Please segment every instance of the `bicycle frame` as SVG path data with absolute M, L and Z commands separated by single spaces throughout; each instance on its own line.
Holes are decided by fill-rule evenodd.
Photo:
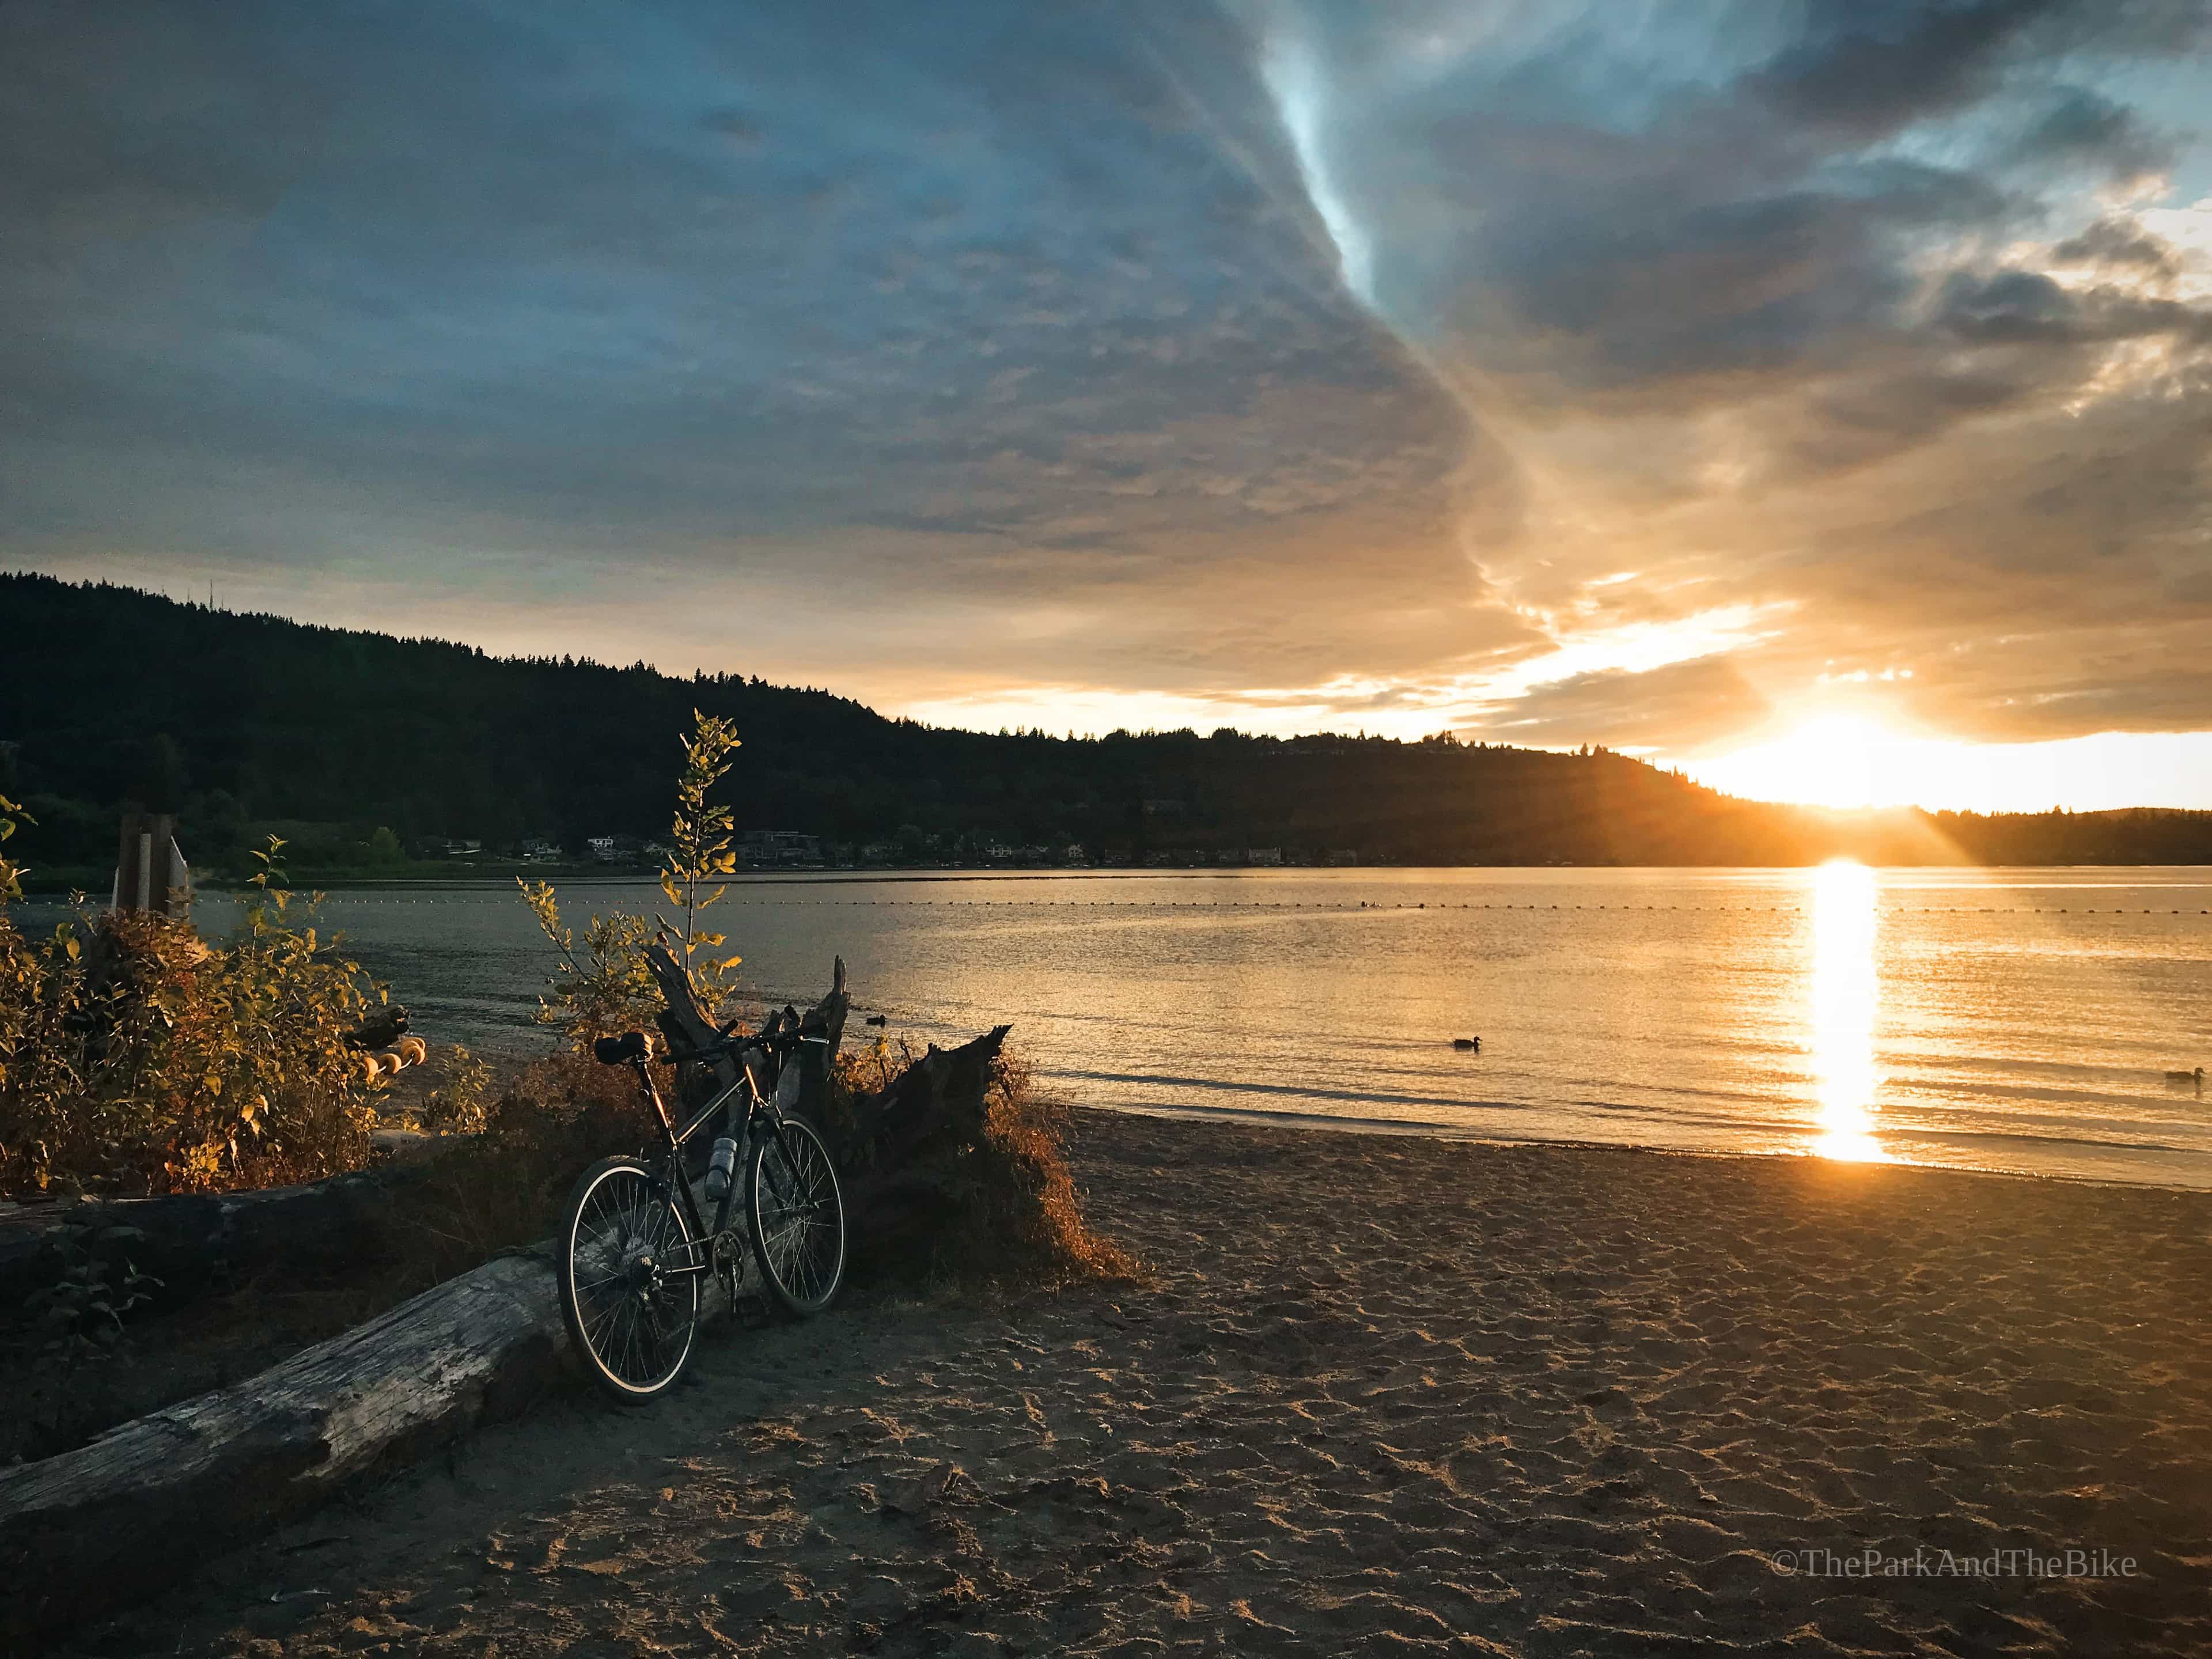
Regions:
M 728 1231 L 730 1215 L 744 1171 L 733 1170 L 731 1182 L 718 1204 L 714 1226 L 708 1227 L 683 1168 L 683 1148 L 721 1110 L 742 1092 L 745 1108 L 741 1125 L 733 1121 L 732 1133 L 741 1149 L 748 1145 L 756 1125 L 764 1119 L 780 1149 L 790 1156 L 781 1134 L 781 1116 L 754 1078 L 752 1067 L 741 1054 L 731 1056 L 738 1061 L 739 1078 L 716 1095 L 679 1128 L 651 1074 L 649 1060 L 642 1057 L 630 1061 L 663 1130 L 666 1167 L 661 1184 L 672 1188 L 693 1235 L 690 1248 L 695 1260 L 680 1266 L 665 1267 L 663 1271 L 674 1277 L 713 1272 L 714 1244 Z

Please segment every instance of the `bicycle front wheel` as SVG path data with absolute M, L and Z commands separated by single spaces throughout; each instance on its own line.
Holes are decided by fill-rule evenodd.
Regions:
M 691 1270 L 697 1254 L 687 1224 L 662 1182 L 636 1158 L 605 1159 L 583 1175 L 573 1192 L 560 1238 L 558 1275 L 562 1310 L 572 1340 L 596 1383 L 623 1403 L 638 1405 L 672 1384 L 690 1357 L 699 1318 L 699 1273 Z
M 826 1310 L 842 1288 L 846 1257 L 846 1226 L 841 1189 L 828 1148 L 817 1131 L 801 1119 L 786 1116 L 778 1122 L 762 1122 L 756 1128 L 745 1184 L 749 1221 L 763 1280 L 778 1302 L 793 1315 L 804 1317 Z

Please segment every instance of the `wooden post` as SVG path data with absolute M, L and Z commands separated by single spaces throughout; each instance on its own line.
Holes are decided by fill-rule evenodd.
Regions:
M 112 908 L 123 911 L 146 910 L 167 916 L 187 913 L 189 904 L 189 871 L 174 840 L 175 820 L 173 815 L 126 812 L 123 817 Z

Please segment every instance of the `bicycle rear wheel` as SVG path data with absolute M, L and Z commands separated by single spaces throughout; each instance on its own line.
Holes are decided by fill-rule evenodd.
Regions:
M 763 1121 L 756 1127 L 745 1184 L 748 1214 L 757 1257 L 764 1283 L 778 1302 L 791 1313 L 803 1318 L 827 1309 L 842 1287 L 846 1256 L 846 1227 L 842 1194 L 830 1154 L 818 1133 L 801 1119 L 785 1115 L 779 1124 Z
M 673 1383 L 690 1355 L 699 1318 L 699 1273 L 671 1271 L 694 1265 L 696 1251 L 686 1220 L 661 1182 L 647 1166 L 635 1158 L 605 1158 L 585 1173 L 574 1189 L 560 1237 L 558 1277 L 562 1310 L 572 1340 L 596 1383 L 623 1404 L 641 1404 Z

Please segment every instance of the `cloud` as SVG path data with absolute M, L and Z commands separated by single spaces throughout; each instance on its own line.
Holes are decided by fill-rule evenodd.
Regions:
M 2139 223 L 2122 216 L 2103 216 L 2075 235 L 2057 242 L 2052 248 L 2053 259 L 2062 264 L 2094 265 L 2142 271 L 2156 276 L 2170 276 L 2179 272 L 2180 261 L 2172 246 L 2144 230 Z
M 1084 578 L 1167 537 L 1246 559 L 1287 525 L 1346 515 L 1419 578 L 1469 580 L 1448 533 L 1450 482 L 1464 443 L 1458 412 L 1318 258 L 1284 164 L 1252 159 L 1277 137 L 1234 34 L 1163 6 L 1139 30 L 987 5 L 927 22 L 888 5 L 847 20 L 869 51 L 848 53 L 842 23 L 697 5 L 520 15 L 467 6 L 305 18 L 279 9 L 195 33 L 158 7 L 126 19 L 42 12 L 4 57 L 17 217 L 49 227 L 0 252 L 17 455 L 10 495 L 46 543 L 164 543 L 180 556 L 348 556 L 372 525 L 403 567 L 437 559 L 440 544 L 596 551 L 632 545 L 711 563 L 725 544 L 901 529 L 984 544 L 948 564 L 1019 584 L 1000 558 Z
M 2006 47 L 2064 8 L 2045 0 L 1972 0 L 1967 3 L 1924 5 L 1910 0 L 1863 3 L 1832 0 L 1807 8 L 1799 39 L 1745 78 L 1745 88 L 1785 123 L 1811 127 L 1835 139 L 1857 145 L 1890 137 L 1911 122 L 1952 109 L 1989 91 Z
M 2159 53 L 2203 39 L 2203 7 L 1976 4 L 1714 9 L 1629 27 L 1593 8 L 1451 35 L 1440 12 L 1401 32 L 1362 32 L 1348 9 L 1310 7 L 1299 15 L 1340 69 L 1340 122 L 1320 139 L 1372 246 L 1377 308 L 1437 366 L 1491 452 L 1510 457 L 1517 511 L 1480 549 L 1486 574 L 1557 639 L 1589 626 L 1573 607 L 1592 577 L 1629 565 L 1639 574 L 1615 599 L 1676 614 L 1727 602 L 1796 605 L 1789 636 L 1732 658 L 1779 707 L 1817 705 L 1830 661 L 1922 664 L 1917 678 L 1881 683 L 1899 718 L 1938 714 L 1966 734 L 1993 737 L 2212 722 L 2171 672 L 2188 647 L 2171 605 L 2209 555 L 2201 433 L 2212 408 L 2212 316 L 2169 246 L 2097 192 L 2151 169 L 2199 163 L 2195 138 L 2134 101 Z M 1724 685 L 1669 668 L 1717 701 L 1707 722 L 1647 676 L 1596 675 L 1526 694 L 1524 730 L 1637 744 L 1671 725 L 1686 745 L 1728 724 Z M 2122 617 L 2133 625 L 2141 672 L 2106 647 Z M 2205 90 L 2201 66 L 2175 82 Z M 1648 690 L 1654 715 L 1624 701 Z
M 2055 88 L 2047 108 L 2033 118 L 2018 141 L 2017 157 L 2031 163 L 2051 162 L 2085 165 L 2115 180 L 2124 180 L 2163 169 L 2173 161 L 2177 146 L 2172 137 L 2152 129 L 2132 109 L 2085 87 Z
M 207 574 L 301 612 L 830 683 L 890 707 L 1113 708 L 1249 708 L 1256 724 L 1397 720 L 1681 751 L 1823 696 L 1823 673 L 1916 666 L 1881 685 L 1899 713 L 1974 737 L 2212 724 L 2191 658 L 2211 553 L 2201 434 L 2212 413 L 2212 240 L 2179 203 L 2211 195 L 2203 5 L 2068 0 L 1717 0 L 1630 16 L 1610 6 L 1302 3 L 733 9 L 691 0 L 600 7 L 175 8 L 125 3 L 0 10 L 0 472 L 9 561 L 80 574 Z M 1780 619 L 1658 668 L 1632 653 L 1720 615 Z
M 1541 684 L 1509 703 L 1495 707 L 1466 728 L 1470 736 L 1540 746 L 1564 747 L 1594 741 L 1620 748 L 1689 751 L 1747 737 L 1759 730 L 1772 714 L 1772 706 L 1733 659 L 1713 655 L 1641 672 L 1609 669 Z

